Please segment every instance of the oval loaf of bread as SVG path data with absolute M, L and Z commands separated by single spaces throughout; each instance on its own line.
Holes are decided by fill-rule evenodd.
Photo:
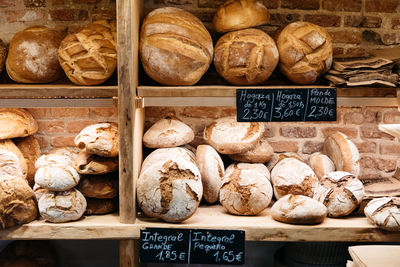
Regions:
M 35 175 L 35 183 L 43 188 L 48 189 L 54 191 L 61 191 L 68 190 L 72 188 L 78 184 L 80 180 L 80 176 L 72 166 L 65 165 L 61 164 L 50 164 L 52 165 L 47 165 L 43 167 L 39 167 Z
M 378 227 L 388 231 L 400 231 L 400 197 L 380 197 L 382 198 L 377 198 L 370 201 L 364 209 L 364 213 L 369 221 L 377 225 Z
M 309 165 L 314 171 L 318 178 L 321 179 L 329 173 L 335 171 L 335 166 L 331 159 L 326 155 L 320 152 L 316 152 L 312 154 L 311 154 L 309 158 Z
M 12 108 L 0 108 L 0 139 L 6 139 L 18 137 L 24 137 L 30 135 L 32 135 L 38 131 L 38 125 L 36 121 L 33 117 L 28 111 L 24 109 Z
M 262 138 L 256 145 L 255 147 L 245 152 L 238 154 L 231 154 L 230 153 L 229 158 L 235 161 L 246 163 L 263 163 L 267 162 L 273 157 L 274 153 L 272 146 L 269 143 L 265 138 Z

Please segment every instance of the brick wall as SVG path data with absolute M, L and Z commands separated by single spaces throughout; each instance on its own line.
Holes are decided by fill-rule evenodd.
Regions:
M 361 108 L 343 108 L 338 108 L 337 122 L 306 122 L 284 123 L 266 123 L 266 128 L 265 137 L 273 147 L 275 152 L 285 152 L 290 151 L 299 153 L 304 159 L 308 159 L 309 155 L 314 152 L 321 151 L 324 140 L 326 136 L 335 131 L 340 131 L 346 134 L 355 143 L 359 150 L 361 157 L 361 179 L 374 179 L 384 177 L 389 177 L 393 175 L 400 155 L 400 143 L 390 135 L 382 132 L 378 129 L 378 125 L 382 123 L 392 124 L 395 123 L 400 123 L 400 114 L 396 108 L 369 107 Z M 169 115 L 178 117 L 194 129 L 196 137 L 192 144 L 196 145 L 204 143 L 202 136 L 204 127 L 210 124 L 214 119 L 225 116 L 237 114 L 235 108 L 223 107 L 177 107 L 173 108 L 167 107 L 148 107 L 146 110 L 146 120 L 145 127 L 146 129 L 157 120 Z

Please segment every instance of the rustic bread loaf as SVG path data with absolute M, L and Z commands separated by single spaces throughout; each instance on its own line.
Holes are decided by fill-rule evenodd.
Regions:
M 26 178 L 30 186 L 33 187 L 34 183 L 34 176 L 36 172 L 35 162 L 41 155 L 41 151 L 40 146 L 38 141 L 33 135 L 21 138 L 16 138 L 12 140 L 18 148 L 22 154 L 26 162 L 27 166 L 27 174 Z
M 114 172 L 115 173 L 111 173 L 100 175 L 83 175 L 77 188 L 85 197 L 89 197 L 93 198 L 104 199 L 115 198 L 118 194 L 118 173 Z
M 159 83 L 167 85 L 192 85 L 198 82 L 203 75 L 208 69 L 212 61 L 213 55 L 213 44 L 211 36 L 200 20 L 192 14 L 182 9 L 171 7 L 162 7 L 154 10 L 147 15 L 144 20 L 141 27 L 139 49 L 141 61 L 145 72 L 154 80 Z
M 35 165 L 36 169 L 50 165 L 54 165 L 55 164 L 59 165 L 72 166 L 73 164 L 73 162 L 69 156 L 59 154 L 55 154 L 49 153 L 51 154 L 42 155 L 36 160 Z
M 322 222 L 326 217 L 327 213 L 327 208 L 321 203 L 309 197 L 302 195 L 296 195 L 288 194 L 279 199 L 271 208 L 271 214 L 272 218 L 278 221 L 286 223 L 297 224 L 318 224 Z
M 33 189 L 35 195 L 37 200 L 38 200 L 38 202 L 42 195 L 50 190 L 43 188 L 39 185 L 38 184 L 34 184 Z
M 22 178 L 27 179 L 28 167 L 27 163 L 23 155 L 16 145 L 9 139 L 4 139 L 6 140 L 0 140 L 0 149 L 1 149 L 7 150 L 17 155 L 20 164 L 19 164 L 22 171 Z M 3 165 L 4 168 L 8 167 L 4 165 Z M 12 175 L 11 173 L 8 174 Z
M 262 138 L 256 145 L 255 147 L 245 152 L 238 154 L 232 154 L 228 155 L 230 159 L 234 160 L 235 161 L 249 163 L 263 163 L 267 162 L 271 159 L 274 154 L 273 148 L 265 138 Z
M 140 175 L 137 181 L 137 198 L 139 206 L 146 215 L 150 217 L 160 218 L 165 221 L 170 222 L 180 222 L 185 220 L 192 216 L 196 211 L 202 197 L 203 191 L 200 173 L 195 163 L 179 158 L 175 159 L 169 159 L 157 162 L 145 169 Z
M 18 137 L 24 137 L 30 135 L 32 135 L 37 132 L 38 128 L 37 122 L 33 117 L 28 111 L 24 109 L 12 108 L 0 108 L 0 139 L 6 139 Z
M 269 13 L 267 9 L 262 2 L 254 0 L 228 0 L 223 4 L 219 6 L 213 18 L 213 25 L 216 31 L 220 33 L 224 33 L 229 31 L 238 30 L 259 26 L 264 24 L 268 22 L 269 18 Z
M 316 152 L 312 154 L 311 154 L 309 158 L 309 165 L 314 171 L 318 178 L 321 179 L 329 173 L 335 171 L 335 166 L 331 159 L 326 155 L 320 152 Z
M 228 166 L 225 171 L 225 174 L 228 174 L 233 171 L 237 169 L 244 170 L 255 170 L 261 173 L 270 181 L 271 181 L 270 172 L 264 164 L 256 163 L 233 163 Z
M 370 201 L 364 209 L 364 213 L 370 222 L 374 223 L 376 225 L 380 228 L 389 231 L 400 231 L 400 197 L 380 197 L 382 198 L 377 198 Z
M 0 225 L 2 229 L 7 228 L 23 224 L 28 223 L 36 219 L 38 214 L 37 205 L 37 201 L 35 195 L 33 191 L 25 180 L 19 177 L 6 175 L 2 175 L 0 179 Z
M 331 68 L 333 52 L 331 38 L 328 32 L 320 26 L 307 22 L 293 22 L 285 27 L 278 35 L 276 42 L 279 52 L 279 66 L 282 73 L 293 82 L 297 84 L 311 84 L 315 82 L 317 78 L 326 72 Z
M 71 221 L 80 219 L 84 213 L 87 205 L 85 198 L 77 189 L 73 188 L 65 191 L 57 192 L 53 191 L 49 191 L 42 196 L 39 200 L 38 205 L 40 214 L 46 221 L 55 223 Z
M 327 217 L 342 217 L 351 213 L 362 201 L 364 194 L 364 187 L 361 181 L 352 174 L 347 172 L 339 171 L 329 173 L 320 181 L 319 185 L 315 188 L 313 198 L 324 204 L 328 210 Z
M 272 188 L 270 182 L 264 174 L 256 169 L 242 169 L 236 168 L 232 171 L 226 172 L 220 190 L 220 203 L 226 208 L 229 213 L 240 215 L 256 215 L 258 214 L 268 207 L 271 201 L 273 194 Z
M 279 55 L 278 50 L 274 41 L 270 36 L 261 30 L 257 29 L 245 29 L 242 30 L 230 32 L 222 36 L 217 42 L 214 50 L 214 64 L 218 73 L 231 84 L 240 85 L 251 85 L 260 84 L 266 81 L 271 75 L 278 63 L 279 59 Z
M 336 132 L 326 137 L 324 144 L 324 152 L 334 163 L 337 171 L 343 171 L 351 173 L 357 177 L 360 173 L 360 157 L 358 149 L 352 141 L 344 134 L 340 132 Z
M 216 120 L 209 125 L 204 130 L 203 137 L 206 142 L 222 154 L 235 154 L 242 153 L 254 148 L 263 136 L 265 128 L 263 123 L 253 122 L 237 122 L 236 117 L 224 117 Z
M 94 154 L 90 154 L 85 151 L 81 151 L 78 156 L 73 163 L 73 166 L 78 173 L 83 174 L 103 174 L 111 172 L 118 170 L 119 161 L 118 157 L 102 157 Z
M 269 171 L 271 172 L 272 170 L 278 162 L 285 158 L 295 158 L 299 160 L 304 162 L 303 158 L 297 153 L 293 152 L 285 152 L 283 153 L 275 153 L 267 163 L 266 165 Z
M 61 148 L 56 148 L 50 151 L 49 154 L 60 155 L 66 156 L 68 157 L 73 161 L 75 160 L 79 153 L 79 149 L 78 148 L 64 147 L 59 147 Z
M 153 148 L 164 148 L 180 146 L 188 143 L 194 140 L 194 133 L 192 129 L 186 124 L 178 119 L 169 117 L 164 119 L 159 120 L 152 125 L 145 133 L 143 137 L 143 143 L 146 147 Z
M 7 55 L 7 47 L 1 39 L 0 40 L 0 73 L 2 72 L 4 67 Z
M 0 176 L 7 175 L 9 175 L 17 177 L 24 179 L 23 176 L 23 172 L 21 166 L 21 162 L 17 155 L 14 153 L 8 150 L 4 149 L 0 149 L 0 163 L 2 163 L 0 166 Z
M 58 57 L 60 64 L 68 78 L 75 84 L 80 85 L 97 85 L 106 81 L 113 73 L 117 65 L 117 48 L 115 36 L 116 28 L 114 21 L 108 22 L 105 20 L 86 25 L 76 32 L 68 35 L 62 40 L 58 50 Z
M 198 145 L 196 153 L 196 159 L 197 165 L 199 169 L 203 186 L 203 194 L 205 201 L 211 204 L 217 202 L 219 198 L 219 191 L 222 184 L 222 180 L 224 175 L 224 164 L 220 156 L 216 150 L 212 147 L 208 145 Z
M 50 165 L 46 165 L 37 169 L 35 176 L 35 183 L 39 185 L 40 187 L 54 191 L 63 191 L 68 190 L 74 187 L 78 184 L 80 180 L 80 176 L 72 166 L 65 165 L 61 164 L 52 164 Z
M 118 156 L 119 148 L 119 143 L 118 128 L 117 124 L 113 123 L 99 123 L 90 125 L 81 130 L 81 132 L 75 137 L 74 142 L 80 150 L 86 150 L 88 153 L 106 157 L 114 157 Z
M 104 214 L 111 213 L 118 210 L 118 198 L 106 199 L 102 199 L 90 198 L 86 197 L 87 204 L 86 213 L 88 215 L 99 215 Z
M 304 195 L 309 197 L 313 197 L 313 189 L 317 186 L 319 181 L 313 170 L 305 163 L 295 158 L 285 158 L 278 162 L 272 170 L 271 175 L 271 180 L 273 185 L 275 197 L 279 199 L 285 195 L 289 194 L 298 195 Z

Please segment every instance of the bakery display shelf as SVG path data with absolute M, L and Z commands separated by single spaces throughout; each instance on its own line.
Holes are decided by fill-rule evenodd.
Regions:
M 182 223 L 173 224 L 164 222 L 146 217 L 142 214 L 137 214 L 136 224 L 139 229 L 145 229 L 146 227 L 163 228 L 213 229 L 226 230 L 245 230 L 245 236 L 247 241 L 308 241 L 316 242 L 320 241 L 355 242 L 387 242 L 400 241 L 400 232 L 386 232 L 369 223 L 366 217 L 348 217 L 336 219 L 330 218 L 326 218 L 323 223 L 315 225 L 295 225 L 278 222 L 272 219 L 270 215 L 269 208 L 263 211 L 260 215 L 254 216 L 239 216 L 228 214 L 224 208 L 220 205 L 214 205 L 210 206 L 201 206 L 192 217 Z M 136 234 L 135 238 L 139 238 L 139 231 Z

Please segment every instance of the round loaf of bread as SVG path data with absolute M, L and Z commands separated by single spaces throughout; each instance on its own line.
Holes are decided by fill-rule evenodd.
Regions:
M 63 155 L 68 157 L 73 161 L 75 160 L 79 153 L 79 149 L 78 148 L 64 147 L 59 147 L 61 148 L 56 148 L 50 151 L 49 154 L 59 155 Z
M 4 139 L 6 140 L 0 140 L 0 149 L 8 150 L 16 155 L 17 155 L 18 159 L 20 164 L 19 164 L 22 171 L 22 178 L 27 179 L 28 167 L 26 160 L 21 152 L 15 144 L 9 139 Z M 5 166 L 3 165 L 3 167 L 7 167 Z M 11 172 L 10 175 L 12 175 Z
M 327 208 L 321 203 L 309 197 L 302 195 L 296 195 L 288 194 L 278 200 L 274 204 L 271 208 L 271 214 L 272 218 L 278 221 L 286 223 L 297 224 L 318 224 L 322 222 L 326 217 L 327 213 Z
M 77 190 L 73 188 L 65 191 L 57 192 L 53 191 L 49 191 L 42 196 L 39 201 L 38 204 L 40 214 L 46 221 L 55 223 L 71 221 L 77 220 L 81 218 L 85 211 L 87 205 L 85 197 Z
M 86 213 L 88 215 L 98 215 L 111 213 L 118 210 L 118 198 L 106 199 L 102 199 L 90 198 L 86 197 L 87 204 Z
M 115 173 L 111 173 L 100 175 L 83 175 L 78 186 L 78 190 L 86 197 L 96 198 L 101 199 L 107 199 L 116 197 L 118 194 L 118 173 L 114 172 Z
M 230 153 L 229 158 L 235 161 L 249 163 L 264 163 L 270 160 L 272 157 L 274 153 L 272 146 L 269 143 L 265 138 L 262 138 L 256 145 L 255 147 L 245 152 L 238 154 L 231 154 Z
M 36 169 L 50 165 L 55 165 L 53 164 L 69 166 L 73 166 L 73 162 L 69 156 L 62 155 L 60 154 L 55 154 L 49 153 L 51 154 L 42 155 L 36 160 L 35 165 Z
M 102 157 L 94 154 L 90 154 L 85 151 L 81 151 L 78 156 L 73 163 L 73 166 L 78 173 L 83 174 L 94 174 L 98 175 L 100 174 L 104 174 L 118 170 L 119 161 L 118 157 Z
M 204 129 L 203 137 L 206 142 L 222 154 L 235 154 L 242 153 L 254 148 L 263 136 L 265 128 L 263 123 L 255 122 L 237 122 L 236 117 L 224 117 L 216 120 Z
M 61 164 L 53 164 L 51 165 L 47 165 L 43 167 L 38 168 L 35 177 L 35 183 L 39 185 L 40 187 L 54 191 L 63 191 L 68 190 L 72 188 L 78 184 L 80 180 L 80 176 L 72 166 L 65 165 Z
M 194 139 L 194 133 L 192 129 L 186 124 L 179 120 L 175 118 L 166 118 L 158 121 L 153 124 L 145 133 L 143 137 L 143 143 L 146 147 L 153 148 L 164 148 L 180 146 L 186 144 L 190 142 Z
M 317 25 L 307 22 L 293 22 L 285 27 L 279 34 L 276 42 L 279 52 L 279 66 L 282 73 L 293 82 L 297 84 L 311 84 L 315 82 L 317 78 L 329 70 L 332 64 L 333 51 L 331 38 L 328 32 L 323 28 Z
M 336 171 L 327 174 L 320 182 L 320 183 L 315 189 L 313 198 L 324 204 L 328 210 L 328 217 L 342 217 L 351 213 L 362 201 L 364 194 L 364 187 L 361 181 L 352 174 L 347 172 L 340 171 Z
M 230 174 L 228 173 L 232 172 L 237 169 L 242 170 L 255 170 L 261 173 L 270 181 L 271 181 L 270 172 L 264 164 L 256 163 L 233 163 L 228 166 L 225 171 L 225 174 Z
M 220 156 L 216 150 L 212 147 L 208 145 L 198 145 L 196 153 L 196 159 L 197 165 L 201 174 L 201 178 L 203 186 L 203 194 L 205 201 L 211 204 L 217 202 L 219 198 L 219 191 L 222 184 L 222 180 L 224 175 L 224 164 Z
M 203 189 L 199 170 L 195 164 L 189 161 L 180 158 L 174 159 L 172 158 L 157 162 L 145 169 L 140 175 L 137 181 L 137 198 L 139 206 L 146 215 L 150 217 L 160 218 L 165 221 L 170 222 L 180 222 L 185 220 L 192 216 L 197 209 L 203 194 Z
M 114 157 L 118 156 L 119 148 L 119 141 L 118 128 L 117 124 L 113 123 L 99 123 L 90 125 L 81 130 L 81 132 L 75 137 L 74 142 L 80 150 L 86 150 L 87 153 L 94 154 L 105 157 Z
M 0 73 L 2 72 L 4 67 L 7 55 L 7 47 L 1 39 L 0 40 Z
M 139 49 L 142 64 L 145 71 L 152 79 L 161 84 L 170 85 L 193 85 L 198 82 L 203 75 L 208 69 L 212 61 L 213 55 L 213 44 L 211 36 L 200 20 L 196 16 L 185 10 L 173 7 L 162 7 L 154 10 L 147 15 L 144 20 L 141 27 Z
M 309 165 L 314 171 L 318 178 L 321 179 L 329 173 L 335 171 L 335 166 L 331 159 L 326 155 L 320 152 L 316 152 L 312 154 L 311 154 L 309 158 Z
M 278 50 L 274 41 L 270 36 L 261 30 L 255 29 L 245 29 L 238 31 L 230 32 L 222 36 L 216 43 L 214 55 L 214 64 L 217 71 L 221 76 L 231 84 L 240 85 L 253 85 L 265 82 L 271 75 L 278 63 L 279 59 L 279 55 Z
M 382 197 L 380 198 L 372 199 L 367 205 L 364 209 L 364 213 L 370 222 L 378 226 L 378 227 L 387 231 L 400 231 L 400 197 Z
M 27 166 L 27 174 L 26 179 L 30 185 L 32 188 L 34 184 L 34 176 L 36 172 L 35 162 L 41 155 L 41 151 L 40 146 L 38 141 L 35 137 L 31 135 L 26 137 L 13 139 L 13 141 L 20 151 L 25 159 Z
M 227 0 L 224 4 L 220 5 L 215 14 L 213 18 L 213 24 L 216 31 L 220 33 L 224 33 L 229 31 L 238 30 L 259 26 L 264 24 L 268 22 L 269 18 L 269 13 L 267 9 L 262 2 L 255 0 Z
M 48 28 L 44 26 L 34 26 L 26 29 L 15 34 L 11 40 L 9 46 L 8 56 L 6 62 L 6 66 L 7 72 L 11 79 L 19 83 L 47 83 L 52 82 L 58 79 L 62 71 L 58 62 L 57 53 L 58 48 L 64 36 L 62 33 Z
M 37 184 L 34 184 L 33 189 L 35 195 L 37 200 L 38 200 L 38 202 L 42 195 L 50 190 L 43 188 Z
M 2 175 L 0 178 L 0 225 L 2 229 L 7 228 L 23 224 L 28 223 L 36 219 L 38 214 L 37 203 L 35 195 L 33 191 L 25 180 L 19 177 L 6 175 Z
M 65 73 L 72 83 L 79 85 L 97 85 L 106 81 L 113 73 L 117 65 L 117 48 L 115 36 L 116 28 L 115 22 L 108 22 L 104 20 L 86 25 L 76 32 L 68 35 L 62 40 L 58 50 L 58 60 Z
M 293 152 L 286 152 L 282 153 L 275 153 L 267 163 L 267 165 L 266 165 L 270 173 L 277 163 L 283 159 L 288 158 L 295 158 L 299 160 L 304 162 L 304 161 L 301 156 L 297 153 Z
M 220 203 L 226 208 L 229 213 L 239 215 L 256 215 L 258 214 L 268 207 L 271 201 L 273 194 L 272 188 L 270 182 L 264 174 L 256 169 L 241 169 L 237 168 L 232 171 L 225 173 L 220 191 Z
M 343 171 L 351 173 L 357 177 L 360 173 L 360 157 L 358 149 L 354 143 L 344 134 L 340 132 L 336 132 L 326 137 L 324 144 L 324 152 L 333 162 L 337 171 Z
M 23 172 L 21 166 L 21 162 L 17 155 L 14 153 L 8 150 L 4 149 L 0 149 L 0 162 L 2 163 L 0 166 L 0 177 L 4 175 L 8 175 L 23 178 Z
M 305 163 L 295 158 L 286 158 L 279 161 L 272 170 L 271 175 L 271 180 L 273 185 L 275 197 L 278 199 L 288 194 L 298 195 L 302 195 L 310 197 L 313 197 L 313 189 L 317 186 L 319 181 L 313 170 Z
M 38 131 L 38 126 L 36 121 L 33 117 L 28 111 L 24 109 L 12 108 L 0 108 L 0 139 L 6 139 L 18 137 L 24 137 L 30 135 L 32 135 Z

